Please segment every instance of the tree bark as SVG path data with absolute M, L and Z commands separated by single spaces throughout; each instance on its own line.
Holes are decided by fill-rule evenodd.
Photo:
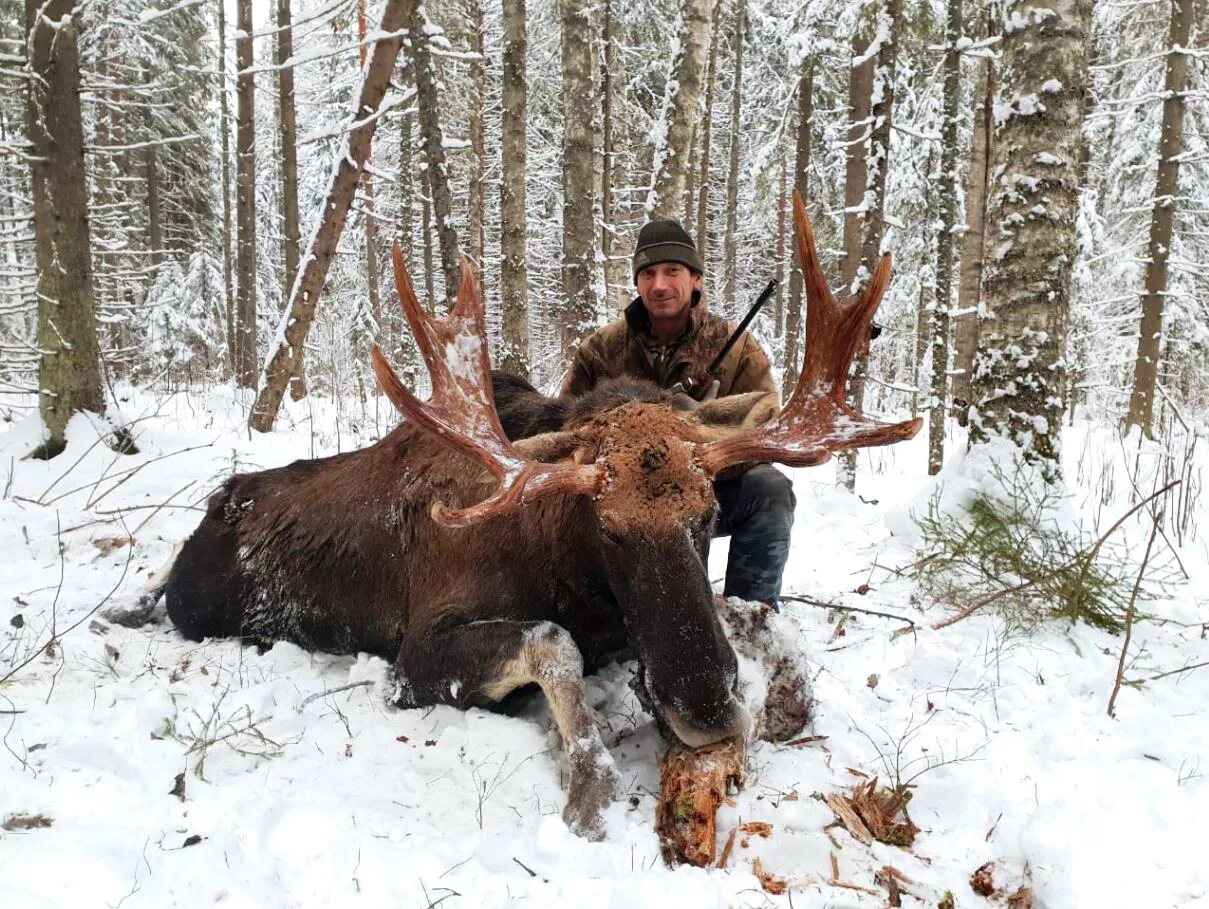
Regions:
M 719 41 L 711 39 L 706 75 L 706 92 L 701 124 L 701 138 L 699 143 L 699 150 L 695 227 L 697 249 L 703 263 L 708 262 L 708 225 L 710 185 L 710 166 L 712 151 L 712 132 L 715 83 L 717 79 L 717 57 Z M 716 0 L 714 12 L 715 21 L 721 14 L 721 0 Z M 711 29 L 711 35 L 717 29 L 715 24 Z
M 378 252 L 378 233 L 375 209 L 375 192 L 373 180 L 368 168 L 372 154 L 372 144 L 361 175 L 362 205 L 366 260 L 367 297 L 375 331 L 381 332 L 382 318 L 380 283 L 380 270 Z M 365 41 L 367 35 L 366 0 L 358 0 L 359 73 L 364 69 L 368 51 Z M 359 388 L 363 388 L 358 375 Z M 362 403 L 366 399 L 362 391 Z
M 724 269 L 723 296 L 725 311 L 730 316 L 735 316 L 736 300 L 738 182 L 740 137 L 742 133 L 740 119 L 742 99 L 743 67 L 747 12 L 746 0 L 736 0 L 733 37 L 734 57 L 734 74 L 731 99 L 727 187 L 726 220 L 724 239 Z
M 946 23 L 943 95 L 943 118 L 941 140 L 941 168 L 939 192 L 941 205 L 936 274 L 936 297 L 930 320 L 932 358 L 929 408 L 928 459 L 928 475 L 938 474 L 943 464 L 949 345 L 949 331 L 957 207 L 958 171 L 958 107 L 960 99 L 960 51 L 956 44 L 962 35 L 963 17 L 962 0 L 948 0 Z
M 682 220 L 684 216 L 686 184 L 701 96 L 702 78 L 711 39 L 710 28 L 714 0 L 683 0 L 680 18 L 679 51 L 674 61 L 664 112 L 666 135 L 661 145 L 657 148 L 652 189 L 647 201 L 647 210 L 649 218 Z
M 529 376 L 529 361 L 526 188 L 527 164 L 526 128 L 527 89 L 526 78 L 527 35 L 525 0 L 503 0 L 502 122 L 501 133 L 501 281 L 502 319 L 500 367 L 525 377 Z
M 573 357 L 581 341 L 597 327 L 598 303 L 595 276 L 595 190 L 593 148 L 595 106 L 594 43 L 591 13 L 593 6 L 585 0 L 562 0 L 562 93 L 564 124 L 563 169 L 563 227 L 561 353 L 568 360 Z
M 893 105 L 898 43 L 901 24 L 901 0 L 887 0 L 883 14 L 886 21 L 879 34 L 884 35 L 876 57 L 868 151 L 866 162 L 867 174 L 862 225 L 860 266 L 853 284 L 854 293 L 862 289 L 872 275 L 880 257 L 885 224 L 885 202 L 891 143 Z M 867 342 L 854 359 L 848 387 L 850 404 L 859 412 L 863 407 L 868 351 Z M 838 479 L 849 490 L 855 490 L 856 449 L 841 453 L 838 459 Z
M 427 177 L 441 260 L 445 299 L 448 307 L 453 306 L 458 284 L 458 240 L 453 221 L 452 201 L 439 116 L 440 102 L 429 46 L 428 23 L 421 0 L 406 0 L 408 29 L 416 87 L 421 137 L 427 168 Z
M 401 43 L 401 37 L 384 37 L 375 43 L 350 123 L 345 147 L 337 156 L 321 222 L 304 257 L 300 275 L 293 288 L 288 308 L 268 353 L 262 384 L 249 420 L 250 427 L 261 432 L 271 431 L 289 378 L 294 368 L 293 351 L 302 350 L 314 316 L 315 308 L 347 217 L 378 121 L 376 114 L 384 97 Z M 387 0 L 379 30 L 389 35 L 402 29 L 407 0 Z
M 1019 457 L 1038 465 L 1047 481 L 1060 484 L 1060 435 L 1066 377 L 1064 358 L 1071 272 L 1075 260 L 1078 169 L 1081 147 L 1081 93 L 1087 83 L 1086 38 L 1090 22 L 1090 4 L 1083 0 L 1025 0 L 1008 11 L 1002 45 L 1002 71 L 995 109 L 997 124 L 991 168 L 994 177 L 987 217 L 990 250 L 983 276 L 984 317 L 974 372 L 974 405 L 970 421 L 971 448 L 1001 438 L 1012 441 Z
M 850 70 L 848 103 L 849 125 L 847 135 L 845 159 L 844 210 L 842 241 L 841 278 L 843 292 L 852 295 L 856 293 L 856 281 L 861 261 L 862 226 L 865 215 L 864 207 L 868 177 L 867 164 L 873 86 L 876 60 L 872 56 L 858 63 L 857 59 L 865 56 L 868 50 L 868 41 L 857 36 L 852 43 L 853 63 Z
M 486 77 L 484 35 L 484 17 L 482 0 L 467 0 L 471 50 L 477 55 L 469 64 L 469 74 L 472 90 L 469 120 L 469 135 L 472 156 L 469 177 L 468 220 L 468 235 L 469 255 L 481 274 L 484 266 L 486 191 L 486 152 L 485 129 Z
M 236 39 L 237 88 L 236 135 L 237 181 L 236 224 L 237 234 L 236 274 L 237 284 L 235 331 L 235 369 L 237 385 L 246 388 L 255 388 L 257 343 L 256 322 L 256 162 L 255 155 L 254 76 L 250 71 L 254 63 L 252 40 L 252 0 L 237 0 L 237 28 L 239 33 Z
M 1136 426 L 1148 437 L 1153 437 L 1153 407 L 1162 338 L 1164 304 L 1168 280 L 1168 268 L 1179 185 L 1180 156 L 1183 150 L 1183 129 L 1188 79 L 1188 53 L 1191 30 L 1193 0 L 1172 0 L 1161 132 L 1155 194 L 1149 235 L 1148 256 L 1141 307 L 1140 333 L 1133 385 L 1126 422 L 1127 429 Z
M 798 89 L 798 121 L 793 182 L 804 203 L 808 203 L 810 198 L 808 191 L 811 148 L 811 131 L 813 119 L 813 94 L 814 72 L 813 63 L 807 62 L 803 66 Z M 796 386 L 799 370 L 799 350 L 802 326 L 803 304 L 803 282 L 800 264 L 795 256 L 792 265 L 789 300 L 785 321 L 785 363 L 783 373 L 782 398 L 787 401 Z
M 868 42 L 859 36 L 854 38 L 852 47 L 853 55 L 849 84 L 849 122 L 845 166 L 843 241 L 843 256 L 841 262 L 841 282 L 844 292 L 854 296 L 859 290 L 858 276 L 861 272 L 863 227 L 868 214 L 868 161 L 872 132 L 872 98 L 877 57 L 869 54 Z M 848 489 L 854 489 L 856 456 L 854 452 L 840 454 L 837 460 L 837 480 Z M 864 356 L 859 354 L 852 365 L 849 388 L 849 399 L 859 388 L 863 398 Z M 857 60 L 868 55 L 868 59 Z
M 224 312 L 225 316 L 227 364 L 229 368 L 229 376 L 233 379 L 235 372 L 235 321 L 233 274 L 231 257 L 232 239 L 230 134 L 230 120 L 226 65 L 225 0 L 216 0 L 218 11 L 218 67 L 219 75 L 220 127 L 222 150 L 221 170 L 222 224 L 222 260 L 224 284 Z
M 37 340 L 39 351 L 39 411 L 48 436 L 40 453 L 49 458 L 65 448 L 65 427 L 73 414 L 83 411 L 105 413 L 95 315 L 80 97 L 80 78 L 75 0 L 26 0 L 27 59 L 31 74 L 28 97 L 28 139 L 31 145 L 35 251 L 36 260 Z
M 777 235 L 775 257 L 776 262 L 775 273 L 777 284 L 775 295 L 774 318 L 774 333 L 779 341 L 783 336 L 785 291 L 784 279 L 787 233 L 788 185 L 789 181 L 788 168 L 788 151 L 782 146 L 780 160 Z
M 606 308 L 617 296 L 626 294 L 631 285 L 627 257 L 617 244 L 619 226 L 614 207 L 613 185 L 617 171 L 615 143 L 616 119 L 614 95 L 624 84 L 624 78 L 619 66 L 617 48 L 617 23 L 613 8 L 613 0 L 604 0 L 602 33 L 603 57 L 601 84 L 602 106 L 602 146 L 601 209 L 602 215 L 601 252 L 604 263 L 605 285 L 604 301 Z
M 986 214 L 990 157 L 993 129 L 994 69 L 990 60 L 984 58 L 979 64 L 979 76 L 975 83 L 981 87 L 981 100 L 975 111 L 969 166 L 965 189 L 965 214 L 966 230 L 962 240 L 958 295 L 958 314 L 953 320 L 954 348 L 954 373 L 952 385 L 952 400 L 959 425 L 966 426 L 972 395 L 972 376 L 979 326 L 978 311 L 981 299 L 981 280 L 984 258 Z
M 282 187 L 281 210 L 283 229 L 283 290 L 287 300 L 291 293 L 298 271 L 301 242 L 298 185 L 297 138 L 293 68 L 283 65 L 293 56 L 291 0 L 276 0 L 277 39 L 276 52 L 279 98 L 278 108 Z M 306 395 L 304 351 L 298 349 L 294 354 L 297 372 L 290 379 L 290 395 L 293 400 L 299 400 Z

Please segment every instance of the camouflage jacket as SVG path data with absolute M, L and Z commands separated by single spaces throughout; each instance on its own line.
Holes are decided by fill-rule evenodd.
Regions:
M 626 308 L 624 316 L 595 332 L 581 344 L 563 383 L 562 393 L 577 395 L 588 392 L 602 379 L 624 377 L 648 379 L 665 388 L 681 383 L 693 397 L 699 398 L 711 382 L 705 371 L 736 328 L 735 323 L 708 312 L 703 303 L 691 308 L 689 326 L 681 336 L 665 344 L 651 334 L 649 318 L 641 299 L 637 299 Z M 754 391 L 777 392 L 767 355 L 750 333 L 744 332 L 722 361 L 714 375 L 719 381 L 719 397 Z

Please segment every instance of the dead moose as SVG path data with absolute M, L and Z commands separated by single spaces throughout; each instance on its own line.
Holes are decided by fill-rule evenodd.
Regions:
M 736 658 L 719 622 L 705 565 L 716 508 L 710 478 L 744 461 L 816 466 L 837 450 L 891 443 L 914 435 L 920 421 L 884 425 L 864 418 L 845 402 L 845 376 L 889 281 L 889 259 L 884 257 L 863 295 L 842 307 L 826 288 L 803 205 L 795 196 L 795 233 L 806 280 L 808 329 L 804 368 L 791 400 L 779 412 L 768 394 L 735 395 L 679 412 L 663 390 L 633 383 L 612 385 L 576 401 L 547 399 L 512 377 L 491 379 L 482 307 L 471 267 L 463 261 L 457 304 L 443 321 L 424 314 L 395 247 L 394 268 L 400 301 L 432 377 L 432 397 L 423 403 L 406 388 L 375 347 L 371 358 L 380 386 L 405 418 L 394 431 L 367 449 L 230 478 L 209 501 L 205 518 L 183 546 L 166 582 L 167 611 L 181 633 L 192 639 L 231 636 L 266 645 L 282 640 L 325 652 L 372 652 L 394 661 L 401 705 L 491 706 L 522 686 L 541 686 L 568 754 L 571 781 L 564 819 L 588 838 L 602 835 L 601 811 L 618 793 L 618 776 L 584 699 L 583 674 L 622 650 L 637 658 L 646 700 L 664 729 L 692 748 L 747 734 L 751 720 L 735 696 Z M 504 434 L 500 411 L 516 436 Z

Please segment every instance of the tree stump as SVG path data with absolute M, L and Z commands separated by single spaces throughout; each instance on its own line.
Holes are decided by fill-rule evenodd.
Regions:
M 660 836 L 665 858 L 669 863 L 686 863 L 699 867 L 707 867 L 714 864 L 716 852 L 716 812 L 724 800 L 731 785 L 742 786 L 745 776 L 745 744 L 731 741 L 694 750 L 678 744 L 671 746 L 661 765 L 661 793 L 656 820 L 656 829 Z

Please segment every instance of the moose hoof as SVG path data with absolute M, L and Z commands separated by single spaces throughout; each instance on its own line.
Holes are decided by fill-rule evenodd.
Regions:
M 620 778 L 615 768 L 610 765 L 602 766 L 598 764 L 589 769 L 574 767 L 574 761 L 566 808 L 563 813 L 563 819 L 573 833 L 590 841 L 601 841 L 604 837 L 603 811 L 620 796 Z

